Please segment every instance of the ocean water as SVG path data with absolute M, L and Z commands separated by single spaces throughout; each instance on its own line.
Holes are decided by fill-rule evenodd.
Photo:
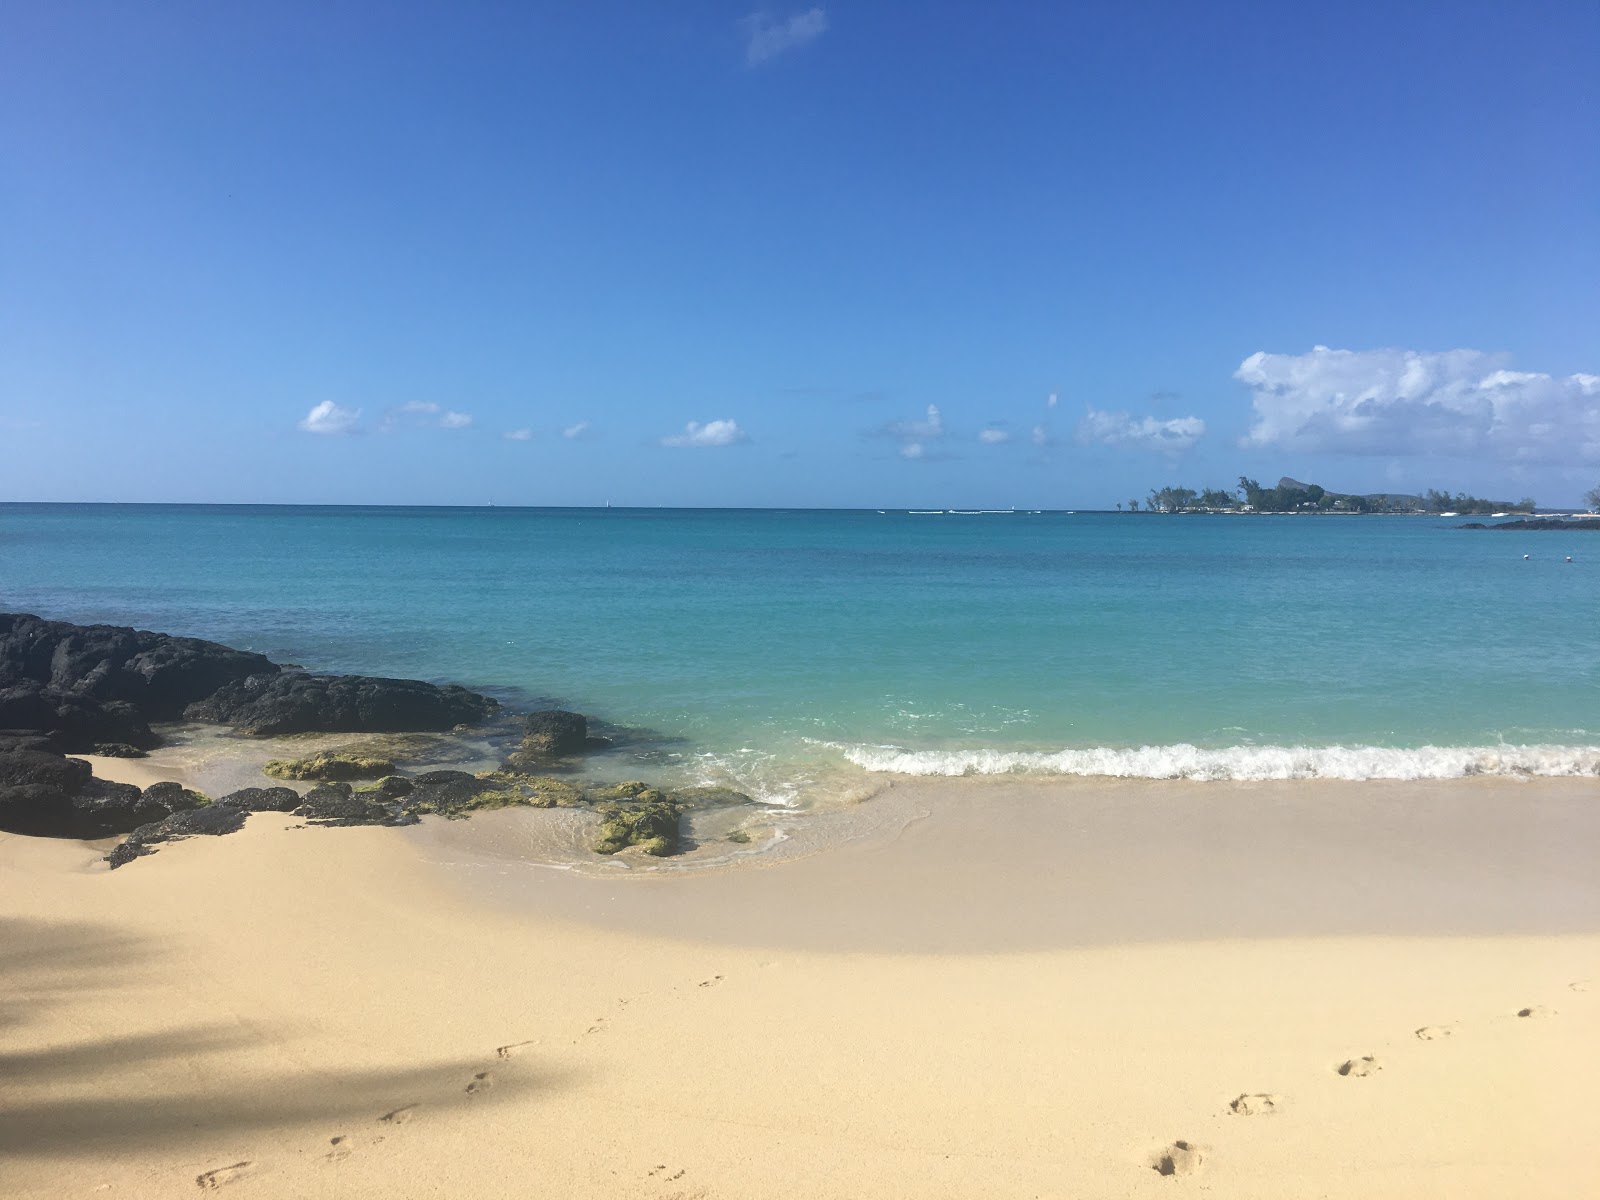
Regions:
M 1449 777 L 1474 773 L 1600 774 L 1600 540 L 1561 533 L 1462 532 L 1456 519 L 794 511 L 0 505 L 0 607 L 75 621 L 106 621 L 210 638 L 319 670 L 410 676 L 487 688 L 516 704 L 558 702 L 636 732 L 607 773 L 649 768 L 665 780 L 733 783 L 769 801 L 796 804 L 866 789 L 885 772 L 977 775 L 1016 772 L 1213 779 Z

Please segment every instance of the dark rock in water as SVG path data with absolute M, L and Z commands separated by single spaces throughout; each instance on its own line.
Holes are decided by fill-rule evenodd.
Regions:
M 524 719 L 525 731 L 518 753 L 532 757 L 562 757 L 580 754 L 585 750 L 588 738 L 587 719 L 584 715 L 562 710 L 544 710 L 528 714 Z
M 154 853 L 153 845 L 194 836 L 218 836 L 235 832 L 244 826 L 247 813 L 236 807 L 219 804 L 175 812 L 159 821 L 140 826 L 105 857 L 113 870 L 139 857 Z
M 148 757 L 147 751 L 125 743 L 113 743 L 97 743 L 92 750 L 93 754 L 103 757 L 134 759 Z
M 27 682 L 105 704 L 116 702 L 128 704 L 145 720 L 176 720 L 186 705 L 210 695 L 225 684 L 252 675 L 276 672 L 279 668 L 263 656 L 196 639 L 107 625 L 84 626 L 46 620 L 27 614 L 0 614 L 0 688 Z M 106 737 L 99 740 L 139 743 L 134 739 Z
M 479 806 L 477 802 L 483 793 L 493 790 L 493 785 L 467 772 L 451 770 L 440 770 L 423 773 L 410 779 L 411 789 L 403 800 L 406 810 L 414 814 L 456 815 L 468 809 Z
M 1585 530 L 1600 531 L 1600 519 L 1525 518 L 1516 520 L 1493 523 L 1471 522 L 1456 526 L 1461 529 L 1482 529 L 1515 531 L 1548 530 L 1578 531 Z
M 417 817 L 401 809 L 397 804 L 371 792 L 355 792 L 348 783 L 323 783 L 305 794 L 298 812 L 312 824 L 336 826 L 379 825 L 402 825 L 416 823 Z
M 228 724 L 246 733 L 264 735 L 306 732 L 395 732 L 448 730 L 459 724 L 481 721 L 498 706 L 494 700 L 454 685 L 441 687 L 417 681 L 356 676 L 325 676 L 284 673 L 255 676 L 226 685 L 204 701 L 189 705 L 184 714 L 187 719 Z
M 685 809 L 701 809 L 730 807 L 746 805 L 753 803 L 752 798 L 746 794 L 731 788 L 716 786 L 703 786 L 674 790 L 670 797 Z
M 594 850 L 602 854 L 615 854 L 630 846 L 637 846 L 649 855 L 661 857 L 677 854 L 680 848 L 680 825 L 683 808 L 656 790 L 647 788 L 626 802 L 606 805 L 600 811 L 604 818 Z
M 98 743 L 119 742 L 146 747 L 159 744 L 145 720 L 131 704 L 117 701 L 102 701 L 41 684 L 33 679 L 7 684 L 0 678 L 0 726 L 44 733 L 64 750 L 87 753 Z
M 269 761 L 263 768 L 264 773 L 275 778 L 298 780 L 350 780 L 374 778 L 391 775 L 395 770 L 395 764 L 387 759 L 340 751 L 324 751 L 302 759 Z
M 300 794 L 288 787 L 255 788 L 250 787 L 231 793 L 216 800 L 214 805 L 222 805 L 248 812 L 267 811 L 292 812 L 300 807 L 302 802 Z

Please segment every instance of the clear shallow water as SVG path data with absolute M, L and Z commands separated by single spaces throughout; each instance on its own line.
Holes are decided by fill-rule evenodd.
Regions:
M 1501 534 L 1456 530 L 1457 519 L 1018 514 L 971 516 L 822 511 L 568 510 L 0 505 L 0 606 L 63 619 L 123 623 L 211 638 L 319 670 L 405 675 L 506 690 L 523 702 L 545 699 L 666 736 L 656 766 L 682 778 L 733 782 L 782 802 L 857 787 L 874 771 L 952 774 L 1014 771 L 1211 778 L 1409 778 L 1482 772 L 1599 773 L 1600 539 L 1552 532 Z

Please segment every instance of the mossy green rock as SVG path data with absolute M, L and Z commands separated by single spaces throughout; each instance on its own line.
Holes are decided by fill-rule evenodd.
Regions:
M 604 819 L 599 831 L 600 836 L 592 848 L 599 854 L 614 854 L 631 846 L 637 846 L 648 854 L 661 857 L 677 854 L 680 848 L 679 829 L 683 808 L 654 789 L 646 788 L 625 803 L 609 804 L 599 809 Z
M 704 809 L 747 805 L 753 803 L 752 798 L 746 794 L 731 788 L 719 786 L 701 786 L 674 790 L 671 797 L 686 809 Z
M 324 751 L 302 759 L 269 761 L 263 768 L 264 773 L 277 779 L 334 781 L 376 778 L 394 775 L 395 764 L 387 759 L 338 751 Z

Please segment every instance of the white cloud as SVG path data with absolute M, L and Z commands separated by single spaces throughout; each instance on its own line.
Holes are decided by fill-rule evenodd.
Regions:
M 937 406 L 931 404 L 927 407 L 925 420 L 917 420 L 892 422 L 884 427 L 883 432 L 889 436 L 911 441 L 940 440 L 946 435 L 941 413 Z
M 901 456 L 909 460 L 917 460 L 926 457 L 926 449 L 920 442 L 912 442 L 903 446 L 899 452 Z
M 1037 424 L 1031 429 L 1030 440 L 1035 446 L 1044 447 L 1054 444 L 1054 440 L 1046 426 L 1042 424 Z
M 1468 349 L 1434 353 L 1397 349 L 1353 351 L 1317 346 L 1304 355 L 1252 354 L 1234 374 L 1253 391 L 1254 422 L 1241 444 L 1321 453 L 1461 456 L 1534 464 L 1580 464 L 1600 461 L 1600 376 L 1580 373 L 1563 377 L 1508 370 L 1505 357 Z
M 978 440 L 982 443 L 988 445 L 1002 444 L 1011 440 L 1011 434 L 1003 429 L 990 427 L 979 431 Z
M 1205 422 L 1197 417 L 1184 417 L 1162 420 L 1152 417 L 1136 418 L 1127 413 L 1097 410 L 1090 406 L 1078 427 L 1076 437 L 1081 444 L 1097 444 L 1155 451 L 1180 452 L 1188 449 L 1205 433 Z
M 565 439 L 574 440 L 582 438 L 589 428 L 589 422 L 585 421 L 579 421 L 564 428 L 562 435 Z
M 1058 403 L 1058 394 L 1053 392 L 1048 395 L 1046 404 L 1047 408 L 1054 409 Z
M 764 13 L 754 13 L 742 19 L 739 25 L 746 38 L 745 54 L 747 66 L 755 66 L 785 52 L 806 46 L 821 36 L 828 28 L 827 14 L 822 7 L 814 7 L 781 20 Z
M 671 447 L 720 447 L 748 441 L 748 435 L 738 427 L 736 420 L 722 419 L 701 424 L 693 421 L 688 422 L 683 433 L 662 438 L 660 444 Z
M 346 409 L 330 401 L 323 401 L 312 408 L 297 426 L 304 432 L 330 435 L 347 434 L 356 431 L 360 415 L 360 409 Z
M 433 402 L 413 400 L 389 408 L 385 414 L 380 429 L 385 432 L 389 432 L 403 425 L 436 427 L 450 430 L 466 428 L 473 423 L 473 418 L 467 413 L 444 409 L 441 405 Z
M 531 429 L 527 428 L 521 428 L 504 432 L 501 436 L 504 440 L 519 441 L 523 442 L 532 440 L 534 435 Z

